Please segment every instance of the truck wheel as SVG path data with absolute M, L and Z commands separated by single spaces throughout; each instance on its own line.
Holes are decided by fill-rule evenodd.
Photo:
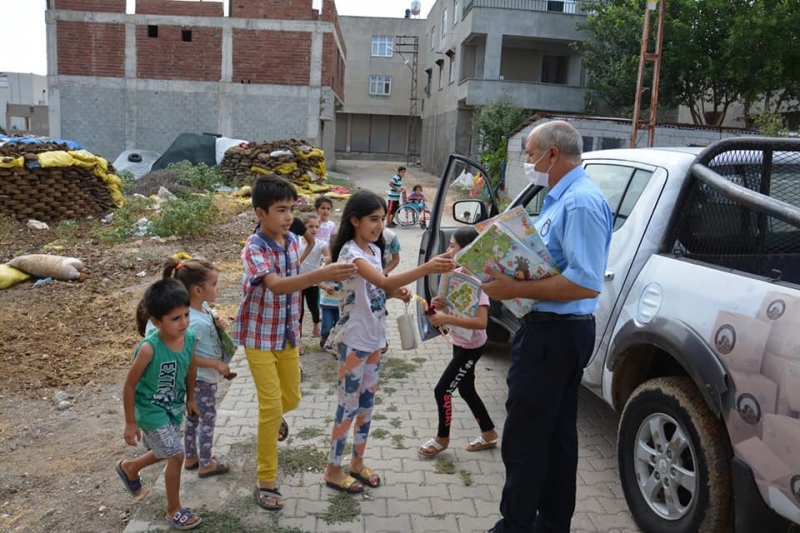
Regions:
M 625 405 L 619 427 L 617 451 L 621 482 L 627 503 L 637 524 L 646 533 L 724 532 L 732 523 L 732 490 L 728 438 L 724 424 L 713 416 L 691 379 L 685 376 L 656 378 L 642 384 L 633 393 Z

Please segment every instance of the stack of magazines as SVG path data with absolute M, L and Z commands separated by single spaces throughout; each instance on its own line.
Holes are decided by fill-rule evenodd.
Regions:
M 485 272 L 487 269 L 500 271 L 518 280 L 536 280 L 559 274 L 560 272 L 544 242 L 536 230 L 530 217 L 521 205 L 474 226 L 480 232 L 478 237 L 455 256 L 455 261 L 471 274 L 485 282 L 490 280 L 491 276 Z M 517 318 L 521 318 L 531 310 L 535 300 L 524 298 L 516 298 L 502 302 Z

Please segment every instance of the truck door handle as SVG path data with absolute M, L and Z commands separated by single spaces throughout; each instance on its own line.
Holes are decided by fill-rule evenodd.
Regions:
M 605 271 L 605 275 L 604 277 L 605 281 L 610 281 L 614 280 L 615 276 L 614 272 L 607 270 Z

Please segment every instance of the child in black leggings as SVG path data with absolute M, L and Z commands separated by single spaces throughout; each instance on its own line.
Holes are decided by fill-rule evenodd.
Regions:
M 470 318 L 451 315 L 446 313 L 447 307 L 446 302 L 440 297 L 433 298 L 432 303 L 436 311 L 429 318 L 434 327 L 454 326 L 461 329 L 461 332 L 451 330 L 450 334 L 453 344 L 453 358 L 446 368 L 434 390 L 439 413 L 438 434 L 421 446 L 418 451 L 422 457 L 434 457 L 449 446 L 449 438 L 452 415 L 452 394 L 456 389 L 468 405 L 480 428 L 481 434 L 467 445 L 467 451 L 477 451 L 494 448 L 497 444 L 498 434 L 486 409 L 475 388 L 475 367 L 484 350 L 487 339 L 486 328 L 488 317 L 489 298 L 482 292 L 477 316 Z M 451 238 L 448 251 L 454 254 L 474 240 L 478 234 L 474 228 L 466 227 L 455 231 Z M 465 330 L 471 330 L 471 338 L 461 334 Z

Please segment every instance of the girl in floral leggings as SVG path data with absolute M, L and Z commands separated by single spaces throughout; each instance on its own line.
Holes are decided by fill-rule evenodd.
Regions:
M 360 190 L 353 195 L 344 208 L 339 232 L 332 248 L 332 260 L 342 263 L 353 263 L 357 268 L 357 273 L 341 283 L 339 294 L 340 319 L 330 334 L 338 352 L 338 404 L 335 414 L 329 462 L 323 477 L 327 487 L 349 493 L 358 493 L 364 491 L 364 485 L 374 488 L 381 484 L 381 477 L 363 462 L 378 383 L 381 353 L 386 344 L 385 303 L 387 297 L 396 297 L 408 301 L 411 293 L 404 286 L 426 275 L 451 270 L 456 264 L 448 257 L 436 257 L 421 266 L 387 277 L 382 270 L 384 242 L 382 233 L 386 211 L 385 201 L 370 191 Z M 351 425 L 354 436 L 353 449 L 347 476 L 342 469 L 343 455 Z
M 199 413 L 198 417 L 186 417 L 184 431 L 184 469 L 189 470 L 197 470 L 199 478 L 205 478 L 227 473 L 231 469 L 228 462 L 218 460 L 212 453 L 212 448 L 216 417 L 216 393 L 220 375 L 229 379 L 233 377 L 228 364 L 223 361 L 222 349 L 217 328 L 223 328 L 224 324 L 212 314 L 209 304 L 215 302 L 218 292 L 218 269 L 206 261 L 193 259 L 184 261 L 171 258 L 166 263 L 163 273 L 164 278 L 173 277 L 184 284 L 190 296 L 190 307 L 189 312 L 190 328 L 196 333 L 197 342 L 195 347 L 197 374 L 194 397 Z M 148 335 L 155 327 L 148 321 L 145 328 L 140 323 L 140 330 L 145 329 Z

